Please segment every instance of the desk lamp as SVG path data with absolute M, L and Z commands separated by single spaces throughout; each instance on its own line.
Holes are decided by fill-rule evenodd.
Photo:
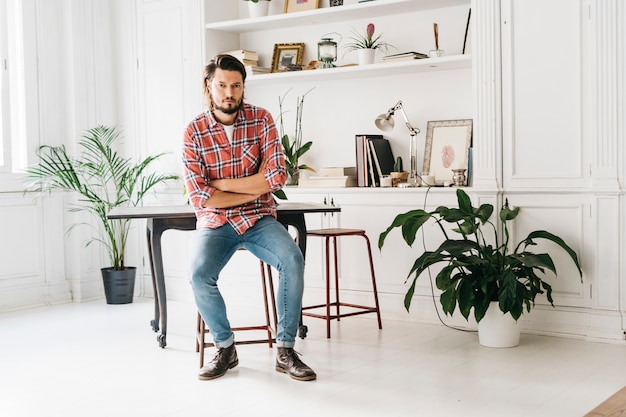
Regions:
M 375 120 L 376 126 L 382 131 L 389 131 L 393 130 L 395 122 L 392 116 L 399 110 L 405 120 L 405 124 L 410 133 L 410 147 L 409 151 L 410 155 L 410 171 L 407 183 L 402 183 L 398 184 L 398 187 L 414 187 L 419 186 L 417 179 L 417 172 L 416 161 L 417 157 L 416 152 L 416 137 L 420 132 L 419 128 L 415 128 L 411 125 L 403 108 L 402 100 L 400 100 L 384 114 L 379 115 Z

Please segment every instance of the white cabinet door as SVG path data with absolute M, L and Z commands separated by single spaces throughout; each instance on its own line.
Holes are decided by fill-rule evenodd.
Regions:
M 170 151 L 173 155 L 158 162 L 160 171 L 167 172 L 181 172 L 181 162 L 178 156 L 184 128 L 195 116 L 203 111 L 201 82 L 202 66 L 202 38 L 203 34 L 202 5 L 201 0 L 137 0 L 137 82 L 138 92 L 137 105 L 139 137 L 139 149 L 141 153 L 150 155 Z
M 591 54 L 585 54 L 586 9 L 582 0 L 507 0 L 502 2 L 502 72 L 503 94 L 503 164 L 504 184 L 506 188 L 533 187 L 582 187 L 589 176 L 589 148 L 584 134 L 585 118 L 589 117 L 585 109 L 585 61 L 591 59 Z

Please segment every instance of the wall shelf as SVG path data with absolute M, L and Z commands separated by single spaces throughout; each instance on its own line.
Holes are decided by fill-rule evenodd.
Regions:
M 331 23 L 355 19 L 377 17 L 415 11 L 435 9 L 469 4 L 469 0 L 378 0 L 369 2 L 335 7 L 322 8 L 309 11 L 272 15 L 256 18 L 249 18 L 207 23 L 205 29 L 237 33 L 242 33 L 276 29 L 278 27 L 282 29 L 301 26 Z
M 249 76 L 246 80 L 246 84 L 267 83 L 274 81 L 288 81 L 292 82 L 301 81 L 314 81 L 352 79 L 366 77 L 388 76 L 426 72 L 471 68 L 472 64 L 472 59 L 471 55 L 457 55 L 431 59 L 424 59 L 394 62 L 395 63 L 383 62 L 367 65 L 355 65 L 326 69 L 260 74 Z

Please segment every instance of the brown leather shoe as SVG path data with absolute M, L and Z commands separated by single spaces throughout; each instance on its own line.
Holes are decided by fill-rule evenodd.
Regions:
M 222 376 L 226 373 L 228 369 L 231 369 L 238 365 L 238 359 L 234 342 L 231 346 L 224 348 L 219 348 L 215 356 L 210 363 L 206 365 L 199 371 L 198 378 L 201 380 L 211 380 Z
M 291 378 L 301 381 L 308 381 L 317 379 L 314 371 L 300 360 L 297 352 L 295 352 L 293 348 L 278 347 L 278 351 L 276 359 L 276 371 L 288 374 Z

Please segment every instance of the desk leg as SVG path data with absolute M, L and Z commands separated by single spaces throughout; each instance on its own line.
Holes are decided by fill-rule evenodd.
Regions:
M 147 219 L 147 240 L 149 259 L 151 271 L 152 284 L 153 288 L 154 304 L 154 319 L 150 323 L 153 331 L 158 333 L 159 329 L 160 316 L 159 301 L 157 285 L 154 272 L 155 267 L 152 250 L 152 242 L 153 228 L 152 219 Z
M 161 348 L 166 347 L 167 321 L 167 308 L 165 282 L 163 267 L 162 251 L 161 246 L 161 239 L 164 228 L 156 219 L 148 219 L 148 229 L 149 243 L 152 271 L 153 286 L 155 289 L 155 319 L 153 325 L 153 331 L 156 325 L 156 331 L 158 331 L 159 319 L 161 326 L 161 334 L 157 336 L 157 340 Z

